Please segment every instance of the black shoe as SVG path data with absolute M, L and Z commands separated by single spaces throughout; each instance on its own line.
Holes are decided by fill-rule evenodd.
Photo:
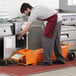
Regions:
M 61 61 L 57 60 L 55 61 L 51 62 L 54 64 L 64 64 L 66 63 Z
M 42 62 L 37 65 L 52 65 L 52 63 L 50 62 Z

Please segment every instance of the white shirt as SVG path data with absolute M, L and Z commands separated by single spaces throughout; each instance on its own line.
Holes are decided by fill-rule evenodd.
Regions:
M 38 5 L 40 6 L 37 6 L 33 8 L 32 7 L 31 13 L 28 19 L 28 22 L 33 22 L 39 19 L 46 19 L 52 16 L 57 13 L 57 11 L 47 6 L 43 5 Z M 62 20 L 60 19 L 62 18 L 58 17 L 58 21 Z M 59 15 L 58 14 L 58 16 L 59 16 Z

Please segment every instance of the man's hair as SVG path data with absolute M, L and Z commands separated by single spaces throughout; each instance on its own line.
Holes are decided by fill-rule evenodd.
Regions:
M 24 13 L 25 10 L 27 10 L 27 8 L 32 9 L 33 8 L 30 4 L 26 3 L 24 3 L 21 5 L 20 12 L 23 13 Z

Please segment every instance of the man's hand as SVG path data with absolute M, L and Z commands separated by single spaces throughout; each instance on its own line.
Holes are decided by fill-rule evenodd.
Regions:
M 20 40 L 21 40 L 21 39 L 20 35 L 17 35 L 17 39 Z
M 27 32 L 31 26 L 32 24 L 32 22 L 28 22 L 24 29 L 22 31 L 20 35 L 18 35 L 17 39 L 20 40 Z

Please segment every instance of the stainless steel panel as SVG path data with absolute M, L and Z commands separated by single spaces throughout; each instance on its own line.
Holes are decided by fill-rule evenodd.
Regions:
M 76 24 L 76 13 L 69 13 L 71 14 L 68 13 L 66 14 L 61 14 L 61 15 L 63 19 L 62 24 L 67 25 L 71 25 Z
M 61 28 L 62 33 L 63 32 L 68 31 L 76 31 L 76 26 L 75 25 L 71 25 L 67 26 L 66 24 L 66 26 L 62 25 Z
M 7 36 L 9 37 L 4 37 L 4 49 L 3 52 L 4 50 L 3 54 L 4 52 L 3 57 L 4 60 L 9 58 L 12 54 L 16 52 L 16 41 L 15 43 L 16 39 L 15 41 L 15 36 Z
M 75 44 L 68 49 L 70 50 L 76 50 L 76 40 L 71 40 L 73 41 L 62 41 L 65 43 L 70 44 L 68 43 L 72 43 Z
M 42 48 L 42 28 L 40 27 L 31 27 L 29 31 L 28 38 L 28 48 L 31 49 L 38 49 Z
M 24 25 L 24 23 L 22 22 L 14 22 L 15 26 L 15 34 L 20 34 L 22 30 L 22 25 Z
M 0 37 L 3 36 L 13 35 L 12 34 L 12 32 L 11 27 L 5 27 L 7 26 L 3 27 L 0 27 Z
M 0 27 L 5 27 L 9 26 L 9 27 L 13 25 L 11 22 L 4 21 L 2 22 L 1 20 L 0 25 Z
M 74 49 L 75 51 L 76 47 L 76 14 L 72 13 L 68 14 L 70 13 L 66 14 L 62 14 L 63 22 L 62 20 L 61 33 L 61 39 L 60 37 L 61 41 L 63 41 L 65 43 L 74 43 L 74 45 L 68 49 L 73 50 Z
M 66 25 L 70 23 L 70 18 L 67 16 L 62 16 L 63 19 L 62 24 L 66 24 Z
M 76 31 L 64 31 L 66 32 L 61 32 L 61 41 L 69 40 L 73 40 L 76 39 Z

